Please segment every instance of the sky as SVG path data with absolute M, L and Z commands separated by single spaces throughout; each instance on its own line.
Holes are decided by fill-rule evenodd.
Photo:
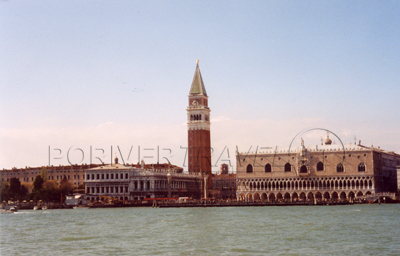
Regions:
M 232 171 L 236 170 L 235 151 L 243 152 L 287 148 L 292 141 L 298 147 L 302 138 L 309 147 L 320 144 L 330 130 L 334 143 L 358 143 L 400 153 L 400 1 L 122 1 L 21 1 L 0 1 L 0 168 L 17 168 L 104 162 L 108 163 L 117 155 L 124 163 L 136 163 L 143 159 L 146 163 L 169 162 L 187 169 L 187 135 L 186 112 L 189 91 L 198 58 L 211 109 L 211 135 L 213 172 L 217 171 L 220 164 L 229 163 Z

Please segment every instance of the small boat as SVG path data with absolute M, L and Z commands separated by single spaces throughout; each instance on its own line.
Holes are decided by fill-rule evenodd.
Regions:
M 43 210 L 47 210 L 48 209 L 47 206 L 43 206 L 42 209 Z
M 12 206 L 10 207 L 4 207 L 6 208 L 0 207 L 0 213 L 2 214 L 6 214 L 13 213 L 18 211 L 17 208 L 18 207 Z
M 43 209 L 39 206 L 34 206 L 33 210 L 40 210 Z
M 73 209 L 88 209 L 91 207 L 84 205 L 76 205 L 78 206 L 74 206 Z

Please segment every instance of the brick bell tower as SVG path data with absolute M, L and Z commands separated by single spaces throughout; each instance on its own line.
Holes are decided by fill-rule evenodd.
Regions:
M 198 61 L 197 59 L 197 63 L 188 98 L 189 98 L 189 106 L 187 107 L 188 141 L 188 159 L 189 173 L 200 173 L 208 175 L 207 188 L 211 190 L 212 184 L 211 159 L 210 125 L 210 110 L 208 106 L 208 98 L 200 71 Z

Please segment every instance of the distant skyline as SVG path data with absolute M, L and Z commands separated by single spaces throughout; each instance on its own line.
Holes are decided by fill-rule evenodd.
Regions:
M 211 144 L 215 151 L 212 156 L 213 165 L 230 162 L 235 167 L 235 150 L 245 151 L 258 147 L 288 147 L 295 135 L 304 129 L 321 128 L 332 130 L 345 144 L 360 140 L 362 144 L 400 153 L 400 111 L 399 106 L 400 84 L 400 1 L 124 1 L 11 1 L 0 1 L 0 168 L 48 166 L 50 146 L 50 165 L 68 164 L 67 151 L 71 163 L 90 163 L 90 147 L 94 163 L 97 157 L 110 161 L 120 149 L 125 161 L 135 163 L 143 157 L 146 163 L 165 162 L 167 157 L 172 164 L 184 167 L 187 142 L 186 107 L 197 58 L 208 95 L 211 112 Z M 314 146 L 326 138 L 326 132 L 314 131 L 302 135 L 306 146 Z M 300 138 L 296 138 L 296 146 L 300 146 Z

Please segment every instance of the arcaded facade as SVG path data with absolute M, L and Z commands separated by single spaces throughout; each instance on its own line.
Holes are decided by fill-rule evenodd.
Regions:
M 372 195 L 383 192 L 397 192 L 397 167 L 400 163 L 400 155 L 376 148 L 353 144 L 343 145 L 332 145 L 329 137 L 324 145 L 310 148 L 303 145 L 295 149 L 277 149 L 267 152 L 237 153 L 237 198 L 243 201 L 286 202 L 349 201 L 355 198 Z

